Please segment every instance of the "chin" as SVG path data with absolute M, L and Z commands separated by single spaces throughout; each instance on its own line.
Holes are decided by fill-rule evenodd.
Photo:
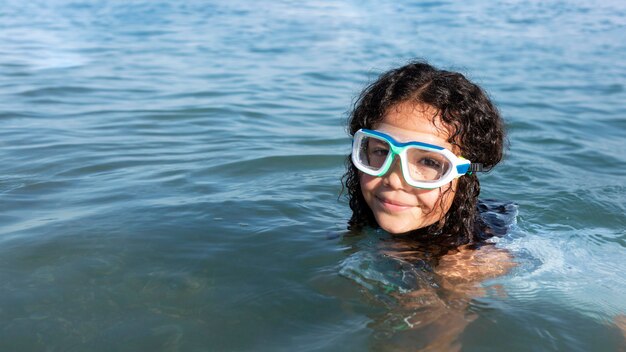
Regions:
M 407 225 L 403 224 L 398 224 L 397 222 L 387 223 L 378 221 L 379 225 L 382 229 L 391 234 L 396 235 L 402 235 L 417 229 Z

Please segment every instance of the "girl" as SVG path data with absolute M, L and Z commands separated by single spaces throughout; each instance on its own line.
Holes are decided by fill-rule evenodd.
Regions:
M 400 304 L 393 312 L 375 321 L 374 325 L 389 326 L 393 331 L 391 341 L 380 342 L 387 349 L 401 345 L 428 350 L 458 350 L 457 338 L 473 318 L 466 310 L 471 300 L 485 292 L 478 284 L 488 278 L 504 274 L 514 265 L 507 252 L 490 246 L 480 246 L 491 236 L 502 233 L 505 228 L 488 228 L 477 208 L 489 206 L 477 202 L 481 187 L 476 172 L 489 170 L 502 159 L 504 138 L 503 123 L 498 111 L 483 90 L 458 73 L 436 69 L 424 62 L 411 62 L 405 66 L 386 72 L 364 90 L 356 102 L 349 119 L 349 131 L 353 138 L 353 147 L 343 179 L 352 212 L 348 227 L 354 231 L 366 226 L 380 228 L 391 234 L 391 239 L 381 241 L 378 250 L 385 256 L 431 269 L 419 270 L 413 275 L 402 275 L 403 279 L 431 273 L 434 284 L 418 284 L 417 288 L 394 293 Z M 430 340 L 422 339 L 425 331 Z M 416 341 L 422 341 L 421 347 L 415 345 Z
M 349 228 L 356 231 L 364 226 L 379 227 L 394 235 L 404 235 L 421 243 L 437 245 L 439 255 L 463 245 L 477 245 L 492 235 L 477 211 L 477 199 L 480 192 L 480 185 L 476 172 L 490 169 L 500 161 L 503 153 L 504 135 L 503 123 L 498 111 L 481 88 L 469 81 L 461 74 L 437 69 L 424 62 L 413 62 L 385 73 L 362 92 L 349 119 L 349 132 L 354 137 L 352 154 L 347 161 L 347 171 L 343 178 L 352 211 Z

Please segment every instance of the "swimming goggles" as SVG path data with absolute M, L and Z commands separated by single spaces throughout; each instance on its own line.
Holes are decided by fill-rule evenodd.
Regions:
M 463 175 L 476 171 L 482 171 L 482 164 L 473 164 L 468 160 L 458 157 L 448 150 L 442 147 L 417 141 L 405 142 L 399 142 L 383 132 L 365 129 L 360 129 L 354 134 L 352 150 L 352 160 L 355 167 L 366 174 L 379 177 L 385 175 L 393 164 L 394 156 L 399 155 L 404 179 L 408 184 L 416 188 L 431 189 L 438 188 Z

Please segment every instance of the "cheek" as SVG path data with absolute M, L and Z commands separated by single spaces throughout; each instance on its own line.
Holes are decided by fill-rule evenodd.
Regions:
M 369 200 L 372 196 L 372 192 L 373 193 L 377 187 L 380 181 L 380 177 L 376 177 L 361 173 L 360 178 L 361 191 L 365 199 L 369 202 Z
M 448 211 L 454 199 L 456 192 L 457 180 L 455 180 L 450 184 L 437 189 L 431 190 L 422 190 L 416 191 L 416 195 L 420 202 L 424 210 L 433 211 L 437 216 L 441 216 Z
M 431 190 L 418 194 L 417 196 L 420 201 L 420 202 L 424 208 L 430 209 L 434 209 L 438 204 L 441 198 L 441 193 L 440 189 L 433 189 L 435 190 Z

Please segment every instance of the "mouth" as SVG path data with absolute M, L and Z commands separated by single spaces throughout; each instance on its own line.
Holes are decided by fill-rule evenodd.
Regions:
M 394 212 L 404 211 L 414 207 L 411 205 L 396 201 L 376 196 L 376 198 L 380 204 L 381 204 L 384 209 Z

